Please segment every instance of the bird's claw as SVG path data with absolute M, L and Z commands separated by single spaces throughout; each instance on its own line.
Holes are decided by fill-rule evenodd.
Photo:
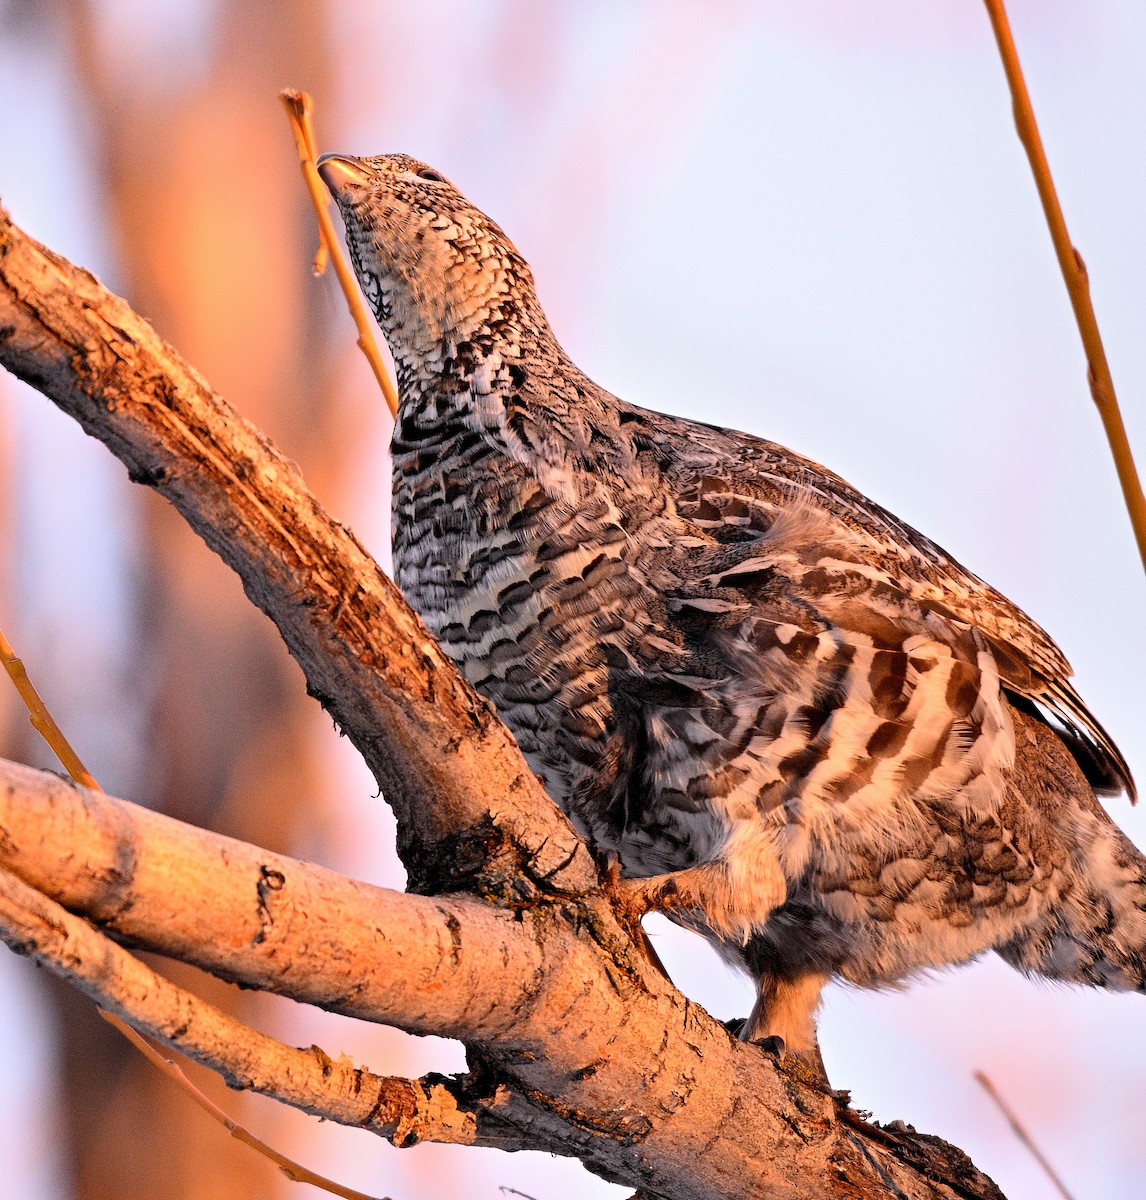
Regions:
M 778 1035 L 769 1035 L 762 1038 L 755 1040 L 754 1044 L 758 1046 L 762 1051 L 778 1061 L 782 1061 L 785 1057 L 787 1048 L 783 1038 Z
M 632 919 L 637 921 L 649 913 L 682 907 L 682 900 L 674 878 L 661 876 L 650 878 L 621 878 L 618 873 L 609 883 L 616 906 Z
M 610 849 L 605 852 L 603 871 L 603 885 L 606 890 L 613 892 L 617 891 L 621 882 L 621 872 L 622 868 L 619 856 L 615 850 Z

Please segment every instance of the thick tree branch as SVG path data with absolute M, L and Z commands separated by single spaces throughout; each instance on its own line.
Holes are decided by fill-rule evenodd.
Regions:
M 396 1025 L 411 1032 L 469 1039 L 503 1037 L 519 1019 L 523 985 L 544 968 L 539 948 L 524 933 L 516 914 L 463 894 L 428 898 L 356 882 L 329 870 L 194 827 L 48 774 L 0 760 L 0 863 L 58 903 L 86 915 L 124 941 L 188 962 L 231 982 L 277 993 L 353 1017 Z
M 217 395 L 143 319 L 90 275 L 23 234 L 0 208 L 0 363 L 51 398 L 124 462 L 132 479 L 151 487 L 171 502 L 205 541 L 239 574 L 249 598 L 274 621 L 316 696 L 363 755 L 399 818 L 402 855 L 416 890 L 431 890 L 445 877 L 483 871 L 487 888 L 528 888 L 530 879 L 550 890 L 578 891 L 591 884 L 595 870 L 586 850 L 525 765 L 511 737 L 484 701 L 468 687 L 354 536 L 324 513 L 293 466 Z
M 230 1087 L 272 1096 L 314 1115 L 370 1130 L 402 1145 L 421 1140 L 481 1145 L 476 1112 L 461 1107 L 457 1092 L 444 1081 L 381 1077 L 342 1058 L 333 1059 L 316 1046 L 296 1049 L 258 1032 L 165 979 L 96 929 L 5 870 L 0 868 L 0 937 L 16 953 L 28 956 L 78 988 L 98 1004 L 174 1050 L 220 1073 Z M 505 1145 L 502 1138 L 484 1144 Z
M 95 281 L 0 220 L 0 362 L 45 392 L 117 453 L 134 477 L 166 495 L 242 578 L 248 593 L 276 622 L 311 686 L 362 750 L 397 812 L 404 855 L 419 890 L 450 894 L 404 896 L 196 829 L 8 763 L 0 773 L 0 861 L 32 886 L 124 940 L 201 966 L 223 977 L 359 1017 L 464 1040 L 474 1068 L 458 1104 L 477 1115 L 479 1134 L 574 1155 L 606 1177 L 673 1200 L 995 1197 L 999 1194 L 955 1149 L 905 1129 L 880 1130 L 840 1114 L 838 1099 L 735 1038 L 655 970 L 601 888 L 589 853 L 526 768 L 511 738 L 457 674 L 354 538 L 323 514 L 292 468 L 136 315 Z
M 0 862 L 33 886 L 135 944 L 188 961 L 244 985 L 265 988 L 351 1015 L 465 1040 L 486 1068 L 458 1085 L 457 1102 L 478 1121 L 475 1139 L 487 1144 L 530 1145 L 575 1155 L 611 1178 L 645 1184 L 657 1194 L 682 1197 L 888 1195 L 882 1178 L 906 1177 L 910 1196 L 995 1196 L 986 1180 L 944 1146 L 903 1133 L 856 1132 L 837 1119 L 837 1103 L 814 1086 L 782 1072 L 756 1047 L 740 1044 L 636 955 L 601 894 L 511 912 L 465 896 L 421 897 L 390 892 L 205 831 L 13 763 L 0 767 Z M 86 973 L 105 977 L 106 947 Z M 131 1017 L 126 1001 L 101 995 L 101 1001 Z M 955 1170 L 962 1191 L 925 1178 L 950 1178 Z M 154 1031 L 174 1045 L 170 1026 L 157 1021 Z M 840 1177 L 851 1180 L 851 1190 L 834 1190 Z

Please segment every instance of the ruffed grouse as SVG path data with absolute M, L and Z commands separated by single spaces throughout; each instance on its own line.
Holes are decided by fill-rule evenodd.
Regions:
M 919 534 L 819 465 L 754 436 L 643 410 L 614 398 L 581 373 L 554 338 L 536 296 L 530 269 L 501 229 L 428 165 L 398 154 L 366 158 L 326 155 L 319 167 L 342 212 L 356 272 L 394 354 L 401 404 L 393 439 L 395 571 L 401 590 L 472 684 L 491 700 L 550 793 L 597 846 L 617 852 L 626 878 L 652 879 L 645 896 L 672 895 L 675 918 L 706 933 L 756 978 L 759 998 L 743 1035 L 780 1037 L 791 1051 L 813 1053 L 815 1008 L 828 978 L 875 986 L 993 949 L 1018 969 L 1059 980 L 1146 991 L 1146 861 L 1099 807 L 1094 795 L 1134 790 L 1125 761 L 1068 682 L 1071 669 L 1058 647 L 1023 612 Z

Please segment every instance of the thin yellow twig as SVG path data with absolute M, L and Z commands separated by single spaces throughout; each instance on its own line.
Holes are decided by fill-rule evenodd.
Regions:
M 322 242 L 332 261 L 358 333 L 358 344 L 369 362 L 393 417 L 397 416 L 398 402 L 396 388 L 382 360 L 373 332 L 372 320 L 363 302 L 354 276 L 342 253 L 329 211 L 329 197 L 317 169 L 316 148 L 311 119 L 312 101 L 308 93 L 286 88 L 280 95 L 291 122 L 303 175 L 316 212 Z
M 1132 455 L 1090 295 L 1088 276 L 1084 261 L 1070 240 L 1027 90 L 1003 0 L 984 0 L 1001 56 L 1012 97 L 1017 131 L 1028 157 L 1086 353 L 1091 394 L 1103 423 L 1142 560 L 1146 568 L 1146 501 Z
M 30 721 L 51 748 L 71 778 L 81 785 L 94 790 L 101 790 L 68 742 L 30 680 L 22 660 L 18 658 L 2 630 L 0 630 L 0 659 L 29 712 Z
M 175 1063 L 163 1055 L 126 1022 L 96 1005 L 100 1015 L 114 1027 L 177 1084 L 198 1105 L 218 1120 L 234 1138 L 248 1145 L 271 1160 L 293 1181 L 307 1183 L 348 1200 L 375 1200 L 370 1197 L 317 1174 L 279 1153 L 233 1120 L 195 1085 Z M 32 684 L 22 661 L 16 655 L 4 633 L 0 629 L 0 660 L 28 709 L 31 722 L 44 738 L 74 781 L 90 790 L 102 792 L 102 788 L 85 768 Z
M 376 1200 L 374 1198 L 320 1176 L 280 1153 L 231 1119 L 222 1108 L 217 1105 L 190 1081 L 175 1061 L 163 1054 L 133 1028 L 118 1017 L 102 1009 L 98 1009 L 102 1017 L 120 1031 L 143 1054 L 166 1075 L 186 1091 L 194 1101 L 227 1129 L 231 1136 L 256 1150 L 275 1163 L 292 1181 L 311 1184 L 347 1200 Z
M 312 162 L 317 163 L 318 151 L 311 116 L 312 102 L 307 93 L 299 93 L 297 101 L 293 95 L 288 101 L 284 92 L 283 99 L 293 120 L 297 114 L 298 120 L 298 128 L 302 135 L 307 158 Z M 328 244 L 320 225 L 318 232 L 318 244 L 312 266 L 312 273 L 317 276 L 324 274 L 330 255 Z
M 1007 1120 L 1016 1136 L 1026 1147 L 1065 1200 L 1073 1200 L 1072 1196 L 1013 1111 L 1003 1099 L 987 1075 L 981 1069 L 972 1073 L 976 1081 L 980 1084 L 997 1106 Z

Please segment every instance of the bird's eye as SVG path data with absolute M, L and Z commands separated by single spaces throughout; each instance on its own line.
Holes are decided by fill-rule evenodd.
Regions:
M 444 177 L 436 171 L 430 168 L 423 168 L 417 172 L 418 177 L 433 182 L 445 182 Z

